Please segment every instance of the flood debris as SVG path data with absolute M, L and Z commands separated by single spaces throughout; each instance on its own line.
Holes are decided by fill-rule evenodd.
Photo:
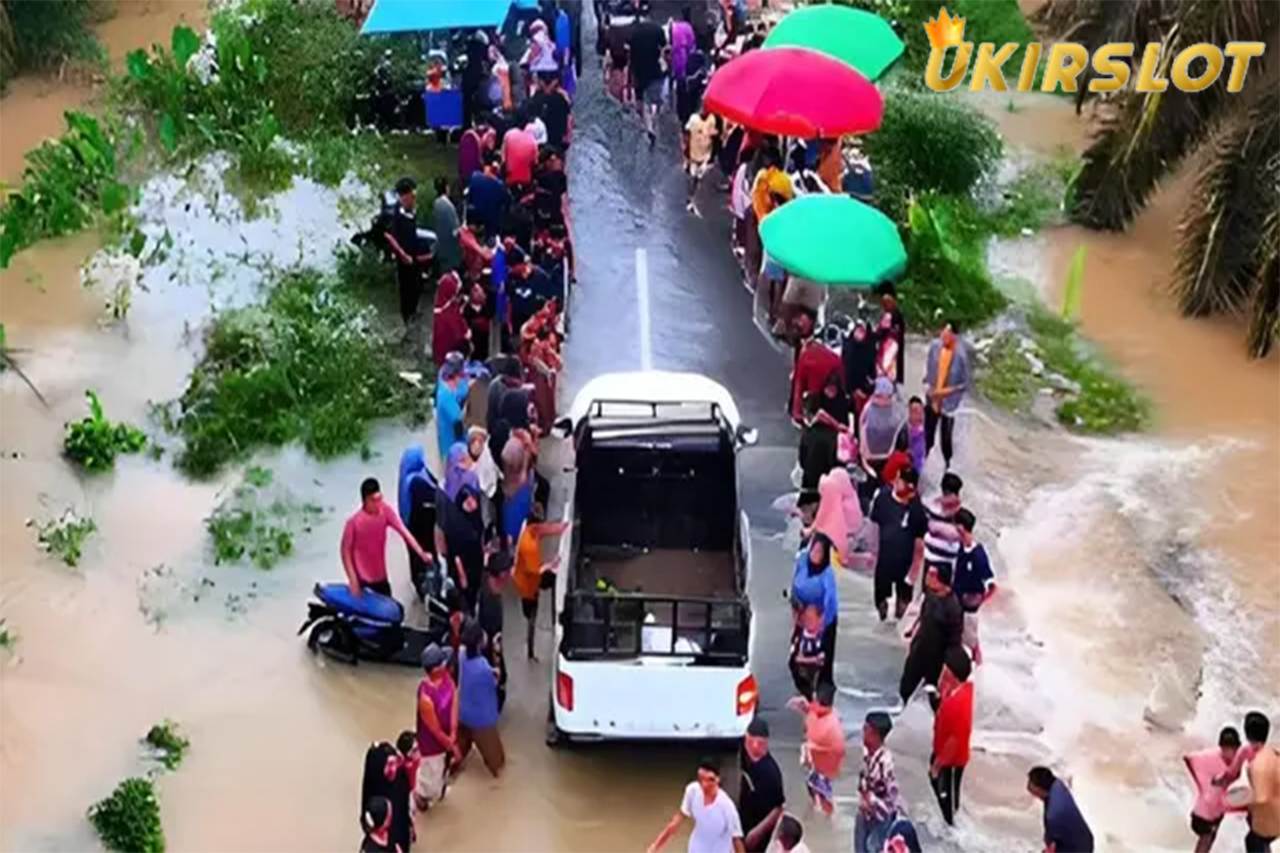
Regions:
M 67 508 L 61 516 L 42 523 L 31 519 L 27 519 L 26 526 L 35 528 L 37 536 L 37 544 L 44 551 L 60 560 L 69 567 L 77 567 L 81 559 L 85 541 L 96 531 L 96 524 L 92 518 L 79 516 L 73 508 Z
M 65 428 L 64 443 L 64 455 L 90 473 L 98 473 L 112 469 L 117 455 L 139 453 L 146 447 L 147 441 L 145 433 L 133 426 L 123 422 L 113 423 L 106 418 L 100 400 L 94 391 L 86 390 L 85 395 L 89 405 L 89 415 L 79 421 L 68 423 Z
M 376 420 L 399 415 L 425 421 L 427 398 L 398 379 L 401 366 L 374 309 L 356 297 L 342 277 L 312 268 L 297 268 L 279 272 L 263 286 L 267 296 L 262 304 L 229 309 L 217 315 L 205 334 L 206 349 L 170 419 L 185 445 L 176 458 L 179 469 L 196 478 L 208 477 L 255 451 L 298 442 L 315 458 L 327 459 L 358 449 L 367 442 L 369 429 Z
M 18 641 L 18 634 L 8 627 L 7 622 L 4 618 L 0 618 L 0 648 L 7 652 L 11 652 L 16 648 Z
M 216 564 L 235 563 L 247 560 L 260 569 L 270 569 L 293 553 L 295 534 L 310 532 L 311 526 L 324 512 L 324 508 L 316 504 L 300 502 L 287 491 L 272 488 L 273 476 L 270 470 L 255 466 L 246 470 L 245 481 L 205 519 Z
M 167 719 L 152 726 L 142 740 L 142 744 L 146 747 L 149 757 L 160 763 L 166 770 L 173 771 L 181 764 L 190 746 L 190 741 L 181 731 L 177 723 Z

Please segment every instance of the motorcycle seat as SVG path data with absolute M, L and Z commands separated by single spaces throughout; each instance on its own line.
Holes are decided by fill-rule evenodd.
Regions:
M 403 623 L 404 613 L 402 605 L 394 599 L 369 590 L 364 590 L 358 598 L 353 596 L 347 584 L 334 582 L 326 584 L 317 583 L 313 592 L 321 602 L 344 614 L 391 624 Z

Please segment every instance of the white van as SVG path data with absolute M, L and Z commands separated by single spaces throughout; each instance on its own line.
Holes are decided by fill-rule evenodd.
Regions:
M 568 415 L 556 425 L 573 438 L 575 483 L 563 516 L 574 525 L 562 543 L 561 566 L 555 595 L 557 624 L 548 742 L 553 745 L 569 740 L 634 739 L 728 739 L 743 736 L 757 705 L 757 685 L 750 668 L 754 624 L 747 588 L 750 559 L 749 521 L 739 505 L 737 453 L 757 437 L 742 424 L 734 400 L 721 385 L 696 374 L 649 371 L 603 375 L 589 382 L 577 396 Z

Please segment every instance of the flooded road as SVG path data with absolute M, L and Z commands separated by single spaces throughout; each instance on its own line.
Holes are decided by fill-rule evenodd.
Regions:
M 185 484 L 165 462 L 130 456 L 103 478 L 79 479 L 59 456 L 62 423 L 82 415 L 84 388 L 98 389 L 109 417 L 144 422 L 147 401 L 171 399 L 182 390 L 209 307 L 244 295 L 261 263 L 322 262 L 351 229 L 338 212 L 368 203 L 363 187 L 327 191 L 300 181 L 261 219 L 245 224 L 225 196 L 215 211 L 192 193 L 190 209 L 158 201 L 188 190 L 170 179 L 148 186 L 146 229 L 181 235 L 168 260 L 150 271 L 126 325 L 101 328 L 102 293 L 80 287 L 79 266 L 97 245 L 92 235 L 45 244 L 20 255 L 0 285 L 0 320 L 52 407 L 45 411 L 11 375 L 0 382 L 0 613 L 21 638 L 15 657 L 0 669 L 0 846 L 7 850 L 86 849 L 93 845 L 82 813 L 122 777 L 140 769 L 136 740 L 162 717 L 178 720 L 193 742 L 183 767 L 158 783 L 169 846 L 175 850 L 337 850 L 355 847 L 361 762 L 366 745 L 412 726 L 415 670 L 330 665 L 312 658 L 295 635 L 313 582 L 338 577 L 337 538 L 362 476 L 394 482 L 400 450 L 423 437 L 390 425 L 373 437 L 374 458 L 318 463 L 292 450 L 260 460 L 299 497 L 329 508 L 293 558 L 270 572 L 212 564 L 202 523 L 234 478 L 207 485 Z M 975 754 L 956 831 L 943 831 L 924 779 L 930 718 L 919 705 L 904 713 L 892 740 L 910 813 L 949 849 L 1022 849 L 1038 837 L 1038 811 L 1023 791 L 1026 766 L 1043 760 L 1067 771 L 1105 849 L 1185 848 L 1186 787 L 1175 755 L 1187 740 L 1163 725 L 1206 738 L 1249 703 L 1275 708 L 1275 649 L 1277 540 L 1276 440 L 1280 422 L 1276 361 L 1246 362 L 1240 330 L 1178 319 L 1158 291 L 1172 230 L 1157 208 L 1127 236 L 1052 231 L 1035 251 L 1050 293 L 1078 240 L 1090 240 L 1084 327 L 1154 397 L 1162 418 L 1157 436 L 1124 442 L 1079 442 L 969 406 L 958 427 L 958 467 L 989 544 L 996 539 L 1003 590 L 985 616 Z M 702 372 L 726 385 L 762 440 L 742 457 L 745 505 L 754 531 L 752 591 L 761 632 L 754 668 L 792 798 L 803 789 L 796 758 L 800 723 L 781 706 L 791 691 L 784 657 L 790 560 L 784 512 L 797 435 L 783 414 L 787 366 L 751 325 L 718 198 L 705 187 L 704 220 L 686 215 L 674 124 L 651 152 L 635 120 L 603 95 L 593 69 L 580 86 L 570 170 L 573 220 L 580 265 L 564 394 L 601 372 L 651 367 Z M 672 811 L 700 753 L 696 748 L 613 746 L 551 751 L 543 743 L 549 670 L 515 656 L 503 726 L 510 768 L 498 782 L 472 768 L 419 828 L 423 850 L 643 850 Z M 844 574 L 837 682 L 847 729 L 895 690 L 902 642 L 871 616 L 869 579 Z M 67 505 L 92 514 L 99 524 L 78 572 L 38 553 L 24 519 L 57 514 Z M 813 850 L 848 850 L 856 749 L 838 788 L 840 809 L 831 824 L 798 805 Z M 1010 114 L 1029 134 L 1053 126 L 1053 136 L 1012 140 L 1051 152 L 1077 125 L 1056 106 Z M 407 595 L 406 560 L 393 548 L 392 582 Z M 544 621 L 541 654 L 549 659 L 551 630 Z

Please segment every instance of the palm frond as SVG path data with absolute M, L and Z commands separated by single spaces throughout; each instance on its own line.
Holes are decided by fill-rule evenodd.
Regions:
M 8 0 L 0 0 L 0 85 L 4 84 L 16 71 L 17 64 L 16 47 L 11 20 L 8 8 Z
M 1248 351 L 1253 357 L 1262 358 L 1269 354 L 1280 335 L 1280 205 L 1274 205 L 1264 225 L 1262 237 L 1257 244 L 1257 272 L 1252 283 L 1253 299 L 1250 308 L 1250 322 L 1247 340 Z M 1273 170 L 1273 177 L 1280 177 L 1280 168 Z M 1280 155 L 1276 155 L 1276 167 L 1280 167 Z
M 1209 151 L 1181 220 L 1177 262 L 1172 281 L 1175 296 L 1183 313 L 1194 316 L 1241 312 L 1255 300 L 1255 275 L 1260 266 L 1258 256 L 1268 216 L 1274 216 L 1277 192 L 1276 162 L 1280 145 L 1280 62 L 1272 61 L 1259 70 L 1259 85 L 1251 87 L 1249 94 L 1234 102 L 1207 144 Z
M 1083 158 L 1084 165 L 1076 184 L 1071 215 L 1074 220 L 1091 228 L 1122 229 L 1149 198 L 1159 181 L 1199 144 L 1218 116 L 1234 101 L 1245 94 L 1229 94 L 1222 82 L 1197 93 L 1184 93 L 1171 85 L 1162 93 L 1140 93 L 1131 90 L 1118 97 L 1115 112 L 1105 118 Z M 1268 41 L 1274 53 L 1276 32 L 1280 27 L 1280 3 L 1252 0 L 1219 3 L 1212 0 L 1186 0 L 1173 6 L 1168 26 L 1163 30 L 1159 74 L 1166 76 L 1174 58 L 1185 47 L 1203 42 L 1220 43 L 1231 40 Z M 1257 88 L 1262 76 L 1255 67 L 1245 86 Z M 1132 3 L 1118 3 L 1117 8 L 1133 11 Z

